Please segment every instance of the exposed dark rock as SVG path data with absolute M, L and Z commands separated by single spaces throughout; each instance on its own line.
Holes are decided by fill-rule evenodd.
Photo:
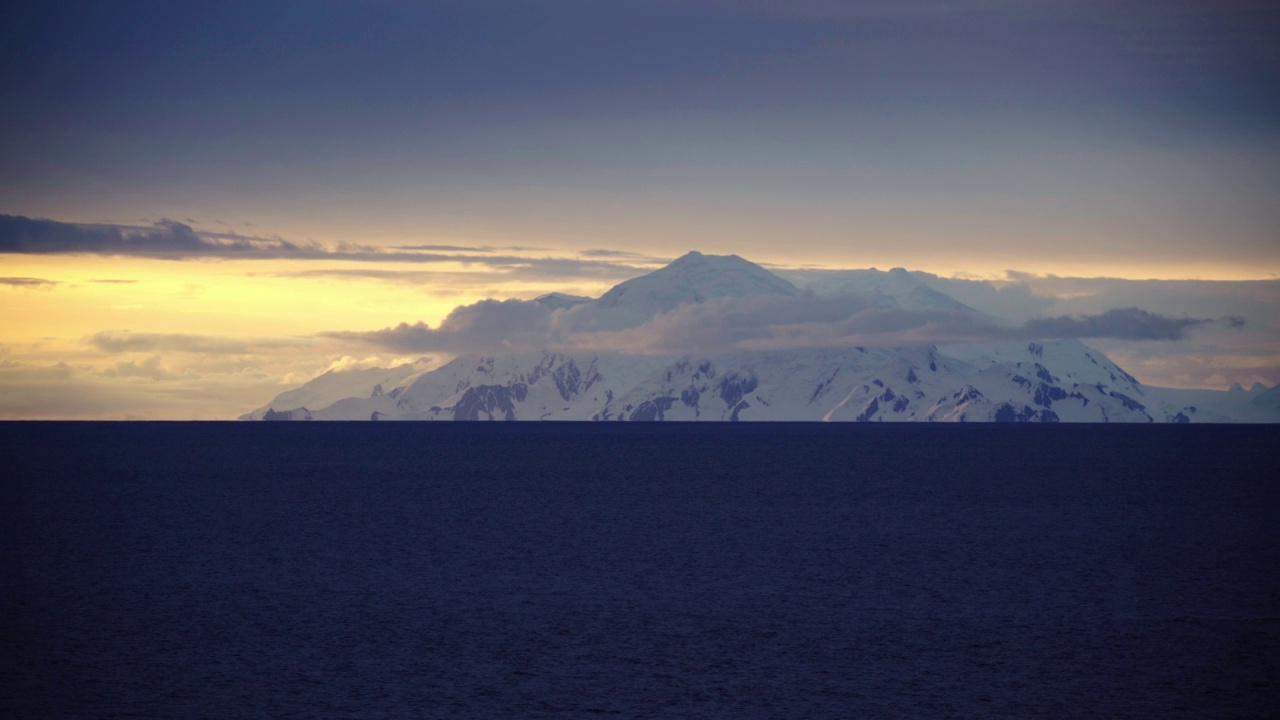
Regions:
M 660 421 L 665 420 L 665 411 L 671 408 L 675 401 L 675 397 L 663 396 L 651 400 L 647 400 L 641 403 L 630 416 L 630 421 Z
M 491 420 L 500 415 L 503 420 L 516 421 L 515 403 L 525 401 L 528 393 L 527 384 L 517 383 L 509 386 L 495 385 L 485 385 L 468 388 L 453 408 L 454 420 L 465 421 L 481 420 L 481 413 Z
M 1038 411 L 1025 405 L 1020 409 L 1015 408 L 1011 403 L 1003 403 L 997 407 L 993 420 L 1001 423 L 1016 422 L 1057 422 L 1060 418 L 1052 411 L 1047 409 Z
M 681 400 L 687 407 L 697 407 L 699 402 L 700 394 L 696 388 L 691 386 L 681 392 Z
M 1053 383 L 1057 381 L 1045 367 L 1038 363 L 1035 363 L 1036 373 L 1037 377 L 1047 383 Z
M 730 372 L 725 375 L 719 385 L 719 393 L 726 406 L 734 407 L 742 400 L 745 395 L 755 390 L 758 385 L 758 379 L 753 375 L 741 376 L 736 373 Z
M 878 399 L 873 398 L 870 402 L 855 419 L 855 422 L 867 422 L 878 413 L 879 409 Z
M 1035 396 L 1033 402 L 1037 405 L 1047 408 L 1052 406 L 1053 401 L 1066 399 L 1067 395 L 1066 391 L 1059 387 L 1044 383 L 1040 383 L 1036 390 Z
M 1115 391 L 1108 392 L 1109 396 L 1121 401 L 1126 408 L 1132 410 L 1145 413 L 1145 406 L 1128 396 Z
M 561 396 L 565 400 L 570 400 L 578 394 L 582 389 L 582 374 L 574 362 L 571 360 L 558 366 L 551 374 Z
M 820 381 L 815 388 L 809 399 L 808 404 L 813 404 L 822 392 L 826 384 Z
M 301 407 L 290 410 L 282 411 L 276 411 L 270 408 L 265 412 L 262 419 L 265 421 L 309 421 L 313 419 L 310 411 L 305 407 Z

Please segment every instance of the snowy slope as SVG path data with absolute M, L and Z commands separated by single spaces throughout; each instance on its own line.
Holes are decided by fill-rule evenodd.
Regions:
M 1040 343 L 1004 343 L 947 347 L 849 348 L 749 352 L 679 358 L 581 353 L 532 353 L 494 357 L 463 357 L 435 370 L 410 376 L 382 394 L 364 393 L 303 413 L 283 402 L 270 407 L 295 419 L 472 420 L 979 422 L 1276 422 L 1280 415 L 1249 401 L 1263 394 L 1145 388 L 1096 351 L 1074 340 Z
M 1252 389 L 1245 391 L 1238 386 L 1228 391 L 1168 388 L 1145 386 L 1145 393 L 1151 405 L 1172 422 L 1228 423 L 1235 422 L 1280 422 L 1280 386 L 1269 389 L 1256 383 Z
M 1138 389 L 1127 384 L 1112 386 L 1075 378 L 1082 367 L 1091 366 L 1094 353 L 1080 343 L 1066 341 L 1065 347 L 1048 344 L 1050 358 L 1028 365 L 993 360 L 991 356 L 1005 349 L 988 346 L 989 354 L 970 348 L 975 357 L 971 362 L 945 354 L 931 346 L 907 348 L 863 348 L 743 353 L 722 357 L 687 358 L 663 370 L 606 406 L 596 419 L 732 420 L 869 421 L 1002 421 L 1151 422 L 1143 404 L 1121 390 L 1138 395 Z
M 264 420 L 268 411 L 282 412 L 305 409 L 306 413 L 296 413 L 302 415 L 313 416 L 316 411 L 329 409 L 338 404 L 345 407 L 352 398 L 376 399 L 415 373 L 414 366 L 406 364 L 395 368 L 375 368 L 339 371 L 330 370 L 299 387 L 280 394 L 266 405 L 240 417 L 244 420 Z M 369 419 L 369 412 L 361 416 L 341 417 L 328 417 L 325 419 Z M 340 414 L 340 410 L 328 414 Z M 283 419 L 302 419 L 298 418 L 278 418 Z
M 759 266 L 735 255 L 724 256 L 704 255 L 694 250 L 663 268 L 615 286 L 594 302 L 598 307 L 606 309 L 623 309 L 649 317 L 672 310 L 685 303 L 700 303 L 715 297 L 735 297 L 764 294 L 792 296 L 798 292 L 794 285 Z
M 534 299 L 535 302 L 553 310 L 572 307 L 578 305 L 593 302 L 592 298 L 567 294 L 565 293 L 554 292 L 542 295 Z
M 656 368 L 667 362 L 666 358 L 609 354 L 568 354 L 543 352 L 494 357 L 462 357 L 432 372 L 413 379 L 394 391 L 397 402 L 396 416 L 400 419 L 438 420 L 588 420 L 617 393 L 630 389 Z
M 886 308 L 898 307 L 908 310 L 936 310 L 977 312 L 970 307 L 931 287 L 920 277 L 921 273 L 913 273 L 901 268 L 894 268 L 886 272 L 873 269 L 853 270 L 825 273 L 821 278 L 801 285 L 802 289 L 811 291 L 820 296 L 854 295 L 866 298 L 873 307 Z

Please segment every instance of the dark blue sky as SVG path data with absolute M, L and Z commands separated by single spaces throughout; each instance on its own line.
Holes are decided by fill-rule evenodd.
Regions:
M 797 262 L 910 264 L 948 247 L 966 246 L 974 268 L 1046 266 L 1068 243 L 1101 266 L 1220 261 L 1224 247 L 1278 271 L 1276 194 L 1280 103 L 1280 11 L 1266 2 L 870 2 L 693 0 L 689 2 L 307 2 L 18 2 L 0 31 L 4 100 L 0 118 L 0 212 L 65 220 L 124 223 L 169 216 L 327 242 L 484 242 L 678 251 L 691 247 L 756 256 L 785 237 Z

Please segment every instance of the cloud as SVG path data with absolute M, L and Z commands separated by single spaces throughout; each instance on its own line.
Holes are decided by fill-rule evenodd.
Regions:
M 0 362 L 0 387 L 10 389 L 15 385 L 25 382 L 38 381 L 59 381 L 68 379 L 73 376 L 73 370 L 64 360 L 52 365 L 29 363 L 6 359 Z
M 275 349 L 311 344 L 306 338 L 253 338 L 247 339 L 208 335 L 173 333 L 137 333 L 126 330 L 112 330 L 99 332 L 87 338 L 88 342 L 99 350 L 110 353 L 167 351 L 218 355 L 223 354 L 248 354 Z
M 501 353 L 546 346 L 550 339 L 552 310 L 539 303 L 530 301 L 488 299 L 469 305 L 456 307 L 435 329 L 420 321 L 414 324 L 402 323 L 396 326 L 370 332 L 340 331 L 322 333 L 321 337 L 358 342 L 401 353 L 433 351 L 455 353 Z
M 112 225 L 85 225 L 0 214 L 0 253 L 33 254 L 88 254 L 170 258 L 226 256 L 262 256 L 279 257 L 321 252 L 317 247 L 299 245 L 280 239 L 249 238 L 226 234 L 200 234 L 187 224 L 165 218 L 147 227 Z
M 40 288 L 47 289 L 59 284 L 59 282 L 40 278 L 20 277 L 0 277 L 0 285 L 7 285 L 12 287 L 33 288 Z
M 1209 323 L 1211 319 L 1197 318 L 1176 318 L 1158 315 L 1138 308 L 1111 309 L 1101 314 L 1076 317 L 1068 316 L 1032 319 L 1023 324 L 1023 333 L 1031 337 L 1060 338 L 1112 338 L 1134 340 L 1161 340 L 1174 341 L 1184 339 L 1189 329 Z
M 590 304 L 552 310 L 535 301 L 489 300 L 456 308 L 436 329 L 424 323 L 404 323 L 372 332 L 344 331 L 324 333 L 322 337 L 355 342 L 393 352 L 501 353 L 531 350 L 602 350 L 654 354 L 716 353 L 737 350 L 972 342 L 1021 339 L 1104 338 L 1150 341 L 1185 340 L 1188 331 L 1214 321 L 1204 318 L 1170 317 L 1135 308 L 1117 309 L 1094 315 L 1037 318 L 1020 326 L 1001 323 L 984 314 L 967 310 L 913 310 L 873 307 L 867 299 L 852 295 L 828 297 L 808 293 L 793 297 L 765 295 L 715 298 L 702 303 L 685 305 L 647 319 Z
M 135 377 L 153 380 L 168 380 L 179 379 L 180 376 L 165 369 L 162 365 L 161 356 L 155 355 L 140 362 L 134 361 L 121 361 L 102 373 L 105 377 Z
M 588 249 L 580 252 L 579 254 L 584 257 L 590 257 L 617 258 L 630 260 L 638 262 L 654 264 L 666 264 L 671 262 L 671 258 L 661 258 L 641 253 L 626 251 L 603 249 Z
M 92 279 L 88 282 L 104 284 L 134 284 L 138 282 L 138 280 L 132 279 L 118 279 L 106 278 L 104 279 Z
M 146 227 L 117 225 L 85 225 L 0 214 L 0 254 L 83 254 L 142 257 L 174 260 L 216 258 L 248 260 L 271 260 L 276 259 L 433 264 L 461 264 L 470 270 L 478 267 L 522 279 L 594 278 L 611 280 L 631 277 L 648 268 L 649 262 L 638 265 L 619 260 L 521 256 L 465 253 L 500 251 L 533 251 L 537 248 L 521 247 L 470 248 L 431 245 L 401 246 L 387 250 L 370 245 L 342 244 L 330 249 L 317 244 L 298 244 L 278 237 L 268 238 L 241 235 L 236 233 L 198 231 L 183 223 L 165 219 Z M 320 275 L 339 277 L 388 277 L 387 271 L 327 270 L 272 273 L 280 277 L 306 277 Z M 451 252 L 424 252 L 420 249 L 447 249 Z
M 487 253 L 500 252 L 522 252 L 545 251 L 545 248 L 526 246 L 479 246 L 471 247 L 467 246 L 432 244 L 416 244 L 414 245 L 407 245 L 391 246 L 393 250 L 443 252 Z
M 387 358 L 378 356 L 369 356 L 362 358 L 357 358 L 349 355 L 345 355 L 334 360 L 326 367 L 324 372 L 343 372 L 375 368 L 383 368 L 396 367 L 406 364 L 410 364 L 422 366 L 429 366 L 434 364 L 434 359 L 428 356 Z

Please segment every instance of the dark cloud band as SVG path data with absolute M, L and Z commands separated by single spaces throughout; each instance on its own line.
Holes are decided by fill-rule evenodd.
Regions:
M 405 246 L 389 251 L 366 245 L 341 245 L 333 249 L 316 244 L 300 244 L 277 238 L 266 238 L 198 231 L 183 223 L 166 219 L 147 227 L 112 225 L 86 225 L 0 214 L 0 254 L 79 254 L 140 257 L 175 260 L 217 258 L 255 260 L 287 259 L 428 264 L 457 263 L 472 267 L 481 267 L 526 278 L 625 278 L 647 269 L 647 264 L 635 264 L 619 259 L 534 258 L 511 255 L 479 255 L 454 252 L 422 252 L 416 248 L 444 248 L 488 253 L 495 250 L 515 250 L 524 248 L 491 248 L 471 249 L 452 246 Z
M 0 277 L 0 285 L 5 285 L 13 287 L 36 288 L 48 288 L 59 284 L 58 281 L 49 280 L 40 278 L 22 277 Z
M 1059 338 L 1109 338 L 1133 340 L 1156 340 L 1173 341 L 1185 339 L 1188 330 L 1209 323 L 1211 319 L 1197 318 L 1176 318 L 1159 315 L 1139 308 L 1111 309 L 1100 314 L 1075 317 L 1070 316 L 1034 319 L 1026 322 L 1022 333 L 1032 337 Z

